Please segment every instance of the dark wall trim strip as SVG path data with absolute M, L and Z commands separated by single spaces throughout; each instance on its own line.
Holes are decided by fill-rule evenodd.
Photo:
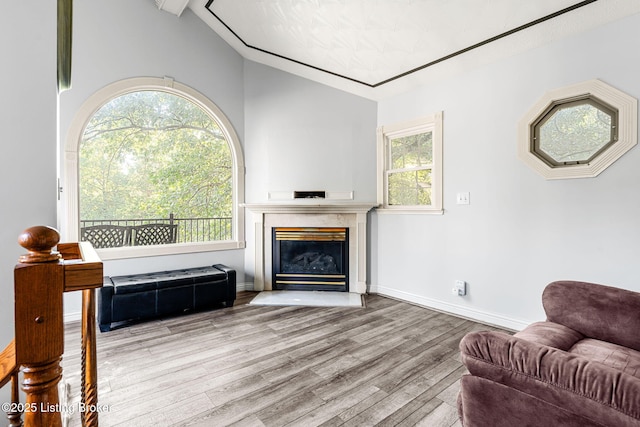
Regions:
M 563 9 L 520 26 L 452 53 L 420 66 L 377 83 L 368 83 L 337 73 L 312 65 L 251 45 L 246 42 L 228 25 L 214 12 L 212 11 L 210 7 L 215 0 L 209 0 L 205 6 L 210 13 L 232 34 L 242 43 L 247 47 L 276 57 L 344 79 L 366 86 L 373 88 L 378 87 L 445 61 L 514 34 L 555 18 L 595 2 L 599 0 L 585 0 Z

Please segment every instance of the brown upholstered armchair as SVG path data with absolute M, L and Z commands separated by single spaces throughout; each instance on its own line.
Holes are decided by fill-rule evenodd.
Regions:
M 470 373 L 462 378 L 458 402 L 459 416 L 464 427 L 485 426 L 564 426 L 640 426 L 640 293 L 611 287 L 582 282 L 563 281 L 550 283 L 543 292 L 542 300 L 548 321 L 534 323 L 513 336 L 498 332 L 473 332 L 464 337 L 460 344 L 462 359 Z

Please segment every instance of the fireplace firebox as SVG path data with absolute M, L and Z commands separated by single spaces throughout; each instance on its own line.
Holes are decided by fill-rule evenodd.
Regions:
M 310 227 L 273 227 L 273 279 L 272 283 L 275 290 L 344 291 L 348 291 L 348 228 Z

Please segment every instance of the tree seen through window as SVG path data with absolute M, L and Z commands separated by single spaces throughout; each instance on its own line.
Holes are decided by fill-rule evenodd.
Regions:
M 388 174 L 388 205 L 431 205 L 431 173 L 433 161 L 433 154 L 432 131 L 396 138 L 389 140 L 390 162 Z
M 152 242 L 147 244 L 228 240 L 232 238 L 233 161 L 229 144 L 215 119 L 195 103 L 180 96 L 163 91 L 143 90 L 118 96 L 102 106 L 92 117 L 85 128 L 80 144 L 79 167 L 79 199 L 81 235 L 89 236 L 88 231 L 92 229 L 100 236 L 110 232 L 109 226 L 125 227 L 125 234 L 131 234 L 114 247 L 133 244 L 137 226 L 152 224 L 158 229 L 170 226 L 176 231 L 172 238 Z

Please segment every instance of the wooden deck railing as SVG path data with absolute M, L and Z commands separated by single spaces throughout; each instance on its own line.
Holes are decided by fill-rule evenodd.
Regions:
M 98 426 L 98 413 L 97 386 L 95 306 L 95 289 L 102 286 L 103 269 L 102 264 L 89 242 L 58 244 L 59 234 L 54 228 L 41 226 L 28 228 L 19 238 L 19 243 L 29 251 L 19 259 L 14 271 L 15 315 L 15 338 L 0 355 L 0 387 L 12 382 L 11 404 L 7 406 L 10 426 L 23 426 L 20 412 L 24 413 L 24 427 L 62 427 L 62 412 L 68 409 L 60 405 L 58 386 L 62 376 L 61 360 L 64 348 L 63 307 L 63 292 L 82 291 L 83 300 L 82 323 L 82 408 L 81 417 L 83 426 Z M 22 372 L 22 390 L 25 394 L 25 404 L 19 403 L 18 372 Z M 58 251 L 52 251 L 57 246 Z

